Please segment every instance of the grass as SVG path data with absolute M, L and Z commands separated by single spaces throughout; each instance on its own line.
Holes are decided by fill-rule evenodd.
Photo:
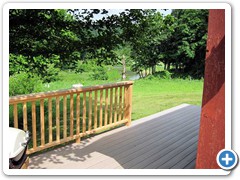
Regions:
M 154 80 L 139 80 L 135 81 L 133 88 L 133 102 L 132 119 L 134 120 L 156 113 L 175 106 L 185 103 L 196 105 L 201 105 L 202 98 L 203 80 L 191 80 L 193 81 L 177 79 L 167 80 Z

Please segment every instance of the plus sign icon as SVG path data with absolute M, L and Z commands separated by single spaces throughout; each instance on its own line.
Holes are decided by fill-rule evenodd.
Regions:
M 216 159 L 218 164 L 221 168 L 225 170 L 229 170 L 233 169 L 236 165 L 238 160 L 238 156 L 237 155 L 233 150 L 228 150 L 224 149 L 222 150 L 218 153 L 218 154 Z

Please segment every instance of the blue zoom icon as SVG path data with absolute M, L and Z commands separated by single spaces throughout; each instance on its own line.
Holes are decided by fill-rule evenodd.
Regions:
M 224 149 L 220 151 L 217 156 L 217 162 L 220 167 L 225 170 L 229 170 L 235 167 L 237 163 L 238 159 L 237 154 L 232 150 L 226 150 Z

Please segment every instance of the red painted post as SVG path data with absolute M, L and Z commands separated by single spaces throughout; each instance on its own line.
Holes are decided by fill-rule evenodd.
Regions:
M 196 164 L 196 168 L 201 169 L 214 169 L 219 168 L 216 162 L 216 157 L 218 152 L 225 147 L 225 10 L 209 10 L 208 35 L 205 68 L 204 86 L 202 107 L 199 136 L 197 156 Z

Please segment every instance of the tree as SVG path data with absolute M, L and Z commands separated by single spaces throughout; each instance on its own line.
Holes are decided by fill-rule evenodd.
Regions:
M 171 67 L 175 67 L 174 71 L 190 75 L 193 77 L 199 78 L 203 76 L 205 51 L 206 45 L 207 22 L 208 10 L 173 10 L 173 13 L 164 17 L 161 13 L 153 9 L 126 9 L 118 15 L 114 14 L 98 20 L 93 19 L 95 14 L 106 14 L 109 12 L 104 9 L 72 9 L 68 10 L 50 9 L 13 9 L 9 11 L 10 32 L 10 75 L 23 71 L 35 73 L 44 77 L 48 74 L 49 63 L 52 68 L 68 68 L 73 67 L 80 61 L 84 63 L 90 60 L 94 60 L 97 65 L 133 64 L 132 68 L 143 75 L 143 71 L 154 74 L 156 71 L 156 65 L 162 62 L 166 70 L 171 70 Z M 126 73 L 123 67 L 123 76 Z
M 186 10 L 173 10 L 173 14 L 177 20 L 176 22 L 174 35 L 180 38 L 176 40 L 177 46 L 177 56 L 179 57 L 179 61 L 174 63 L 182 66 L 183 72 L 195 78 L 199 78 L 203 77 L 204 71 L 204 66 L 206 46 L 207 33 L 208 15 L 208 10 L 194 10 L 188 9 Z
M 10 72 L 15 73 L 14 67 L 17 59 L 18 64 L 25 69 L 19 69 L 29 72 L 33 72 L 43 76 L 45 76 L 45 74 L 48 64 L 54 64 L 55 67 L 60 66 L 65 63 L 67 59 L 76 48 L 76 42 L 80 42 L 78 36 L 75 32 L 71 30 L 73 25 L 74 20 L 72 16 L 68 14 L 66 10 L 58 10 L 49 9 L 51 10 L 43 9 L 45 10 L 37 9 L 11 9 L 9 13 L 9 23 L 10 27 L 9 31 L 10 39 L 10 54 L 13 54 L 10 57 Z

